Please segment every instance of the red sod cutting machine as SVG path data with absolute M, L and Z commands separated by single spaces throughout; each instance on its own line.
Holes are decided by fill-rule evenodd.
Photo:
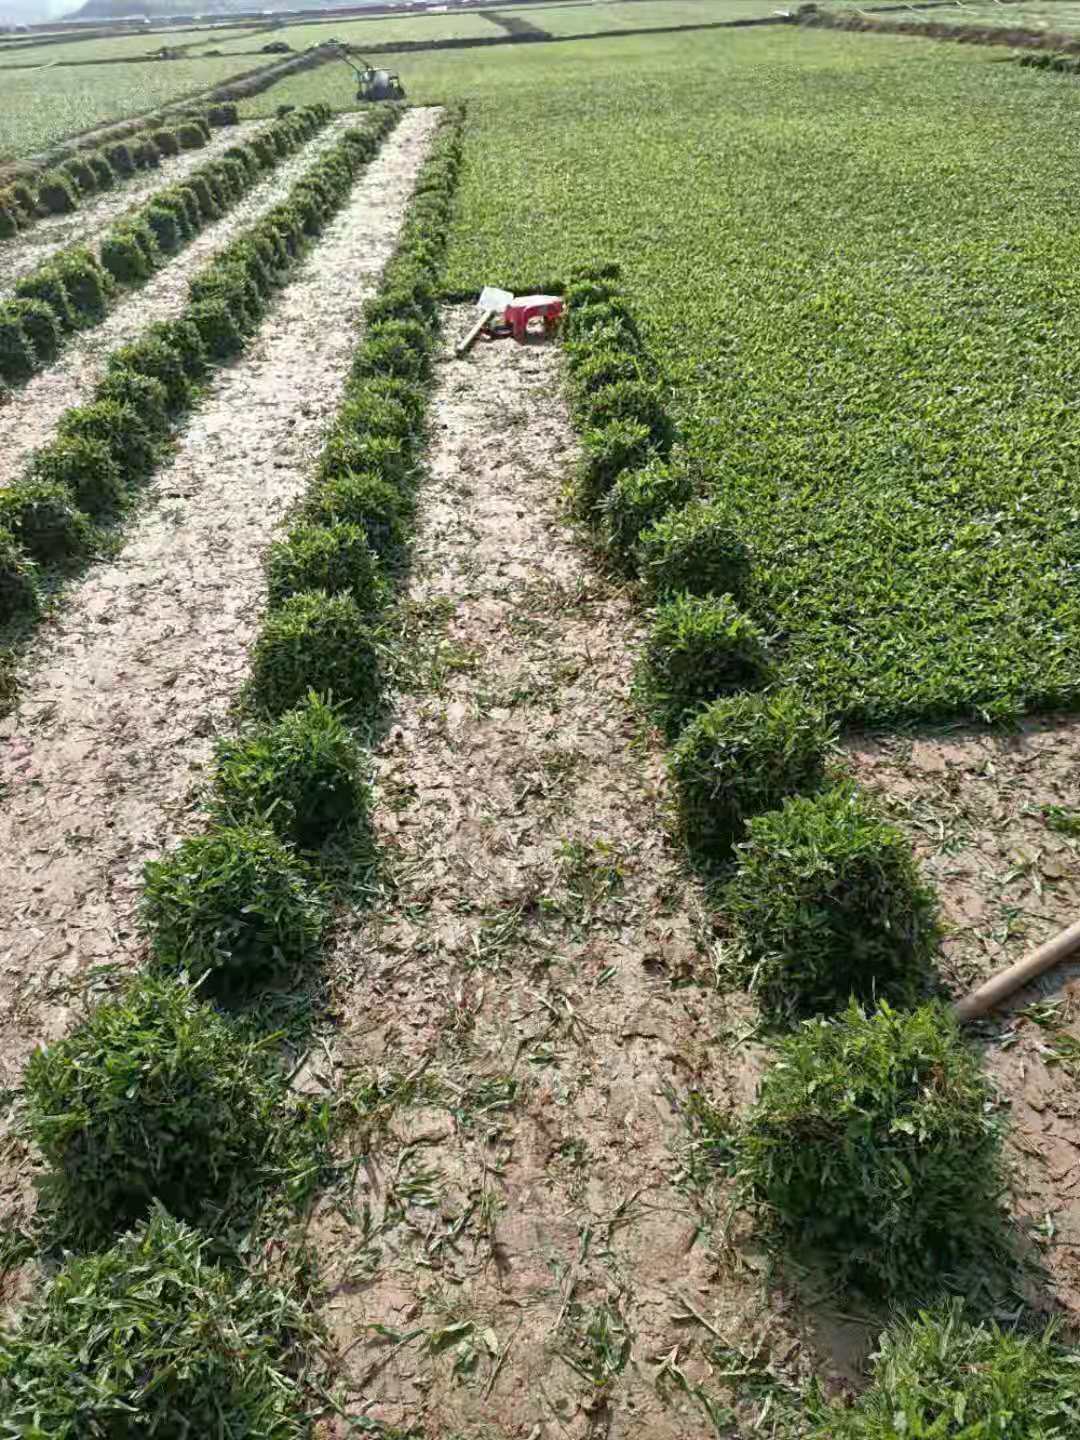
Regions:
M 559 328 L 564 312 L 564 303 L 561 297 L 539 294 L 514 297 L 510 292 L 491 286 L 484 286 L 477 304 L 479 315 L 477 321 L 455 347 L 455 355 L 460 357 L 466 354 L 481 335 L 489 339 L 498 339 L 511 336 L 519 343 L 526 344 L 530 336 L 542 334 L 547 339 Z

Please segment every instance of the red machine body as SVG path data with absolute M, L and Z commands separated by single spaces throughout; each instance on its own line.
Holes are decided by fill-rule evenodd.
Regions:
M 514 339 L 520 343 L 526 343 L 530 321 L 542 320 L 545 334 L 550 334 L 559 324 L 564 312 L 564 301 L 558 296 L 535 294 L 517 297 L 505 308 L 503 320 L 511 329 Z

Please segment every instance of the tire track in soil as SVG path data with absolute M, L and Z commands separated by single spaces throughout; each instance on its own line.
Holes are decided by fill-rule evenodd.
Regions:
M 214 130 L 206 147 L 163 157 L 159 168 L 147 171 L 88 201 L 72 214 L 50 215 L 37 220 L 29 232 L 0 243 L 0 269 L 3 279 L 0 289 L 0 301 L 11 297 L 17 282 L 64 248 L 77 243 L 91 244 L 97 254 L 100 231 L 142 205 L 157 191 L 182 182 L 202 164 L 214 159 L 261 128 L 260 122 L 248 121 Z
M 244 230 L 280 202 L 316 159 L 333 145 L 352 121 L 348 114 L 332 121 L 295 154 L 286 158 L 221 219 L 212 223 L 139 289 L 122 292 L 102 323 L 70 338 L 57 363 L 32 377 L 0 406 L 0 484 L 10 483 L 21 474 L 33 451 L 51 439 L 66 409 L 87 402 L 104 374 L 111 351 L 138 338 L 151 323 L 177 317 L 187 304 L 190 279 Z
M 0 1081 L 14 1083 L 32 1046 L 63 1032 L 79 975 L 93 965 L 133 965 L 142 949 L 134 921 L 142 866 L 191 827 L 192 793 L 247 672 L 247 654 L 264 602 L 262 554 L 288 504 L 305 488 L 324 435 L 339 405 L 357 337 L 358 316 L 395 244 L 418 171 L 428 151 L 439 110 L 409 110 L 357 182 L 350 199 L 283 291 L 243 357 L 218 375 L 151 489 L 157 503 L 137 522 L 118 560 L 98 566 L 71 592 L 26 666 L 19 709 L 0 724 Z
M 785 1357 L 792 1378 L 822 1369 L 764 1293 L 751 1262 L 710 1238 L 709 1201 L 681 1181 L 687 1133 L 680 1103 L 697 1081 L 735 1107 L 751 1098 L 752 1064 L 731 1045 L 736 1018 L 711 982 L 701 903 L 663 831 L 664 767 L 658 747 L 641 738 L 628 690 L 643 615 L 579 550 L 561 514 L 559 487 L 577 452 L 563 403 L 557 349 L 481 344 L 464 363 L 442 356 L 432 411 L 432 445 L 408 603 L 414 676 L 378 758 L 377 832 L 393 891 L 387 906 L 339 927 L 332 964 L 338 1053 L 320 1081 L 342 1091 L 406 1076 L 408 1098 L 357 1127 L 352 1185 L 327 1196 L 307 1235 L 320 1259 L 324 1317 L 339 1359 L 346 1411 L 429 1435 L 702 1437 L 712 1426 L 700 1400 L 680 1389 L 663 1356 L 720 1405 L 725 1397 L 708 1349 L 716 1337 L 688 1316 L 682 1295 L 735 1343 Z M 473 318 L 465 307 L 447 313 L 446 336 L 457 336 Z M 323 1437 L 347 1434 L 332 1420 Z

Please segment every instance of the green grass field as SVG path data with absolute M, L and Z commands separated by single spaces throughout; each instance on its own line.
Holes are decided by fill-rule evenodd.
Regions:
M 333 38 L 355 45 L 399 43 L 409 41 L 497 35 L 498 29 L 482 15 L 470 14 L 437 14 L 404 18 L 375 17 L 370 20 L 349 17 L 342 20 L 293 25 L 256 35 L 227 41 L 219 47 L 226 53 L 256 49 L 262 44 L 282 40 L 298 52 Z M 216 40 L 207 48 L 217 48 Z
M 484 52 L 401 56 L 397 62 L 412 100 L 471 98 L 466 159 L 448 278 L 451 287 L 535 283 L 592 254 L 622 259 L 636 308 L 676 390 L 678 414 L 715 492 L 753 548 L 757 611 L 775 638 L 785 668 L 845 717 L 887 722 L 1071 702 L 1080 697 L 1080 509 L 1075 496 L 1080 447 L 1080 223 L 1073 180 L 1080 155 L 1080 88 L 1059 78 L 1001 64 L 998 53 L 906 39 L 778 29 L 635 38 L 515 49 L 493 66 Z M 342 82 L 326 69 L 260 97 L 263 106 L 310 93 L 341 103 Z
M 886 20 L 899 18 L 905 21 L 953 23 L 957 24 L 1055 31 L 1070 34 L 1080 30 L 1080 5 L 1071 0 L 1062 0 L 1058 3 L 1042 4 L 998 4 L 991 0 L 966 0 L 963 4 L 922 11 L 916 10 L 907 11 L 900 15 L 888 15 L 881 17 Z
M 222 83 L 232 76 L 254 68 L 260 62 L 221 57 L 216 59 L 186 60 L 138 65 L 108 65 L 12 70 L 2 81 L 3 103 L 0 107 L 0 157 L 18 157 L 42 149 L 70 134 L 110 120 L 119 121 L 208 86 Z
M 171 33 L 125 34 L 96 39 L 0 50 L 0 67 L 12 67 L 68 65 L 74 62 L 88 63 L 107 60 L 136 60 L 149 55 L 163 47 L 192 47 L 194 41 L 199 43 L 193 48 L 202 48 L 207 42 L 207 36 L 176 31 Z M 246 33 L 234 28 L 220 33 L 228 40 Z
M 518 12 L 537 26 L 556 36 L 622 31 L 674 25 L 707 24 L 768 16 L 785 7 L 777 0 L 681 0 L 610 0 L 610 3 L 532 7 Z

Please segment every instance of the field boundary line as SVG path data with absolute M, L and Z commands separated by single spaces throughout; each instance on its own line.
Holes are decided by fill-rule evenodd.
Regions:
M 1031 30 L 1021 27 L 994 27 L 931 21 L 923 23 L 873 19 L 860 15 L 835 15 L 820 11 L 798 17 L 799 28 L 814 29 L 827 29 L 866 34 L 902 35 L 914 38 L 950 41 L 956 43 L 1052 51 L 1080 56 L 1080 37 L 1059 32 L 1047 32 Z

